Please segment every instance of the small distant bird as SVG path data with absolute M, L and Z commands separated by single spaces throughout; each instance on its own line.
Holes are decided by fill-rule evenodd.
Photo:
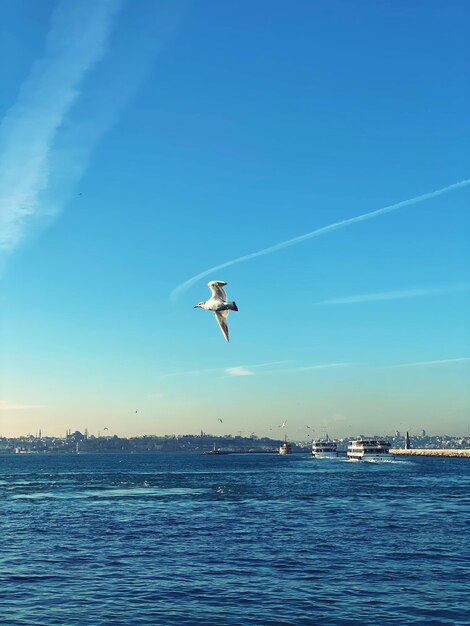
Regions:
M 103 431 L 104 430 L 109 430 L 108 427 L 104 427 Z
M 218 418 L 218 421 L 221 423 L 223 423 L 223 420 L 220 418 Z
M 211 298 L 207 301 L 203 301 L 194 306 L 194 308 L 202 308 L 213 312 L 221 330 L 227 342 L 229 341 L 229 337 L 227 321 L 226 321 L 230 310 L 238 311 L 238 307 L 234 301 L 228 301 L 224 287 L 228 283 L 221 281 L 211 281 L 207 284 L 211 292 Z
M 305 428 L 310 429 L 310 426 L 308 425 L 305 426 L 307 427 Z
M 282 425 L 280 425 L 281 428 L 285 428 L 286 426 L 287 420 L 283 421 Z

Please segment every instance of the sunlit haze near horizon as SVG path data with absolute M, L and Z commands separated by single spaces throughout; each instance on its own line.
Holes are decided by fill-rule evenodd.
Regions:
M 1 328 L 0 435 L 64 435 L 66 429 L 121 435 L 206 433 L 279 437 L 285 419 L 289 438 L 305 438 L 307 430 L 336 437 L 402 431 L 469 435 L 470 422 L 470 165 L 469 2 L 412 2 L 257 2 L 81 0 L 3 0 L 0 30 L 3 54 L 0 141 L 0 216 Z M 208 280 L 226 280 L 228 295 L 239 307 L 229 315 L 230 343 L 226 343 L 211 313 L 192 307 L 209 296 Z

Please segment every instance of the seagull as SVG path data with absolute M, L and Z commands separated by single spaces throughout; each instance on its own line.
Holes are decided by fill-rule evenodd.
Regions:
M 281 425 L 278 427 L 285 428 L 286 426 L 287 420 L 283 421 L 282 425 Z
M 229 341 L 228 325 L 226 320 L 230 310 L 238 311 L 238 307 L 234 301 L 228 301 L 224 287 L 228 283 L 221 281 L 212 281 L 207 284 L 211 292 L 211 296 L 209 300 L 200 302 L 193 308 L 202 308 L 213 312 L 221 330 L 227 342 Z
M 223 423 L 223 420 L 220 418 L 218 418 L 218 421 L 221 423 Z

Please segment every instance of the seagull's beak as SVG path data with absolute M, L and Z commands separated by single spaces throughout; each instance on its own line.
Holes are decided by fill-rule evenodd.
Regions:
M 199 308 L 199 305 L 196 305 L 192 308 Z

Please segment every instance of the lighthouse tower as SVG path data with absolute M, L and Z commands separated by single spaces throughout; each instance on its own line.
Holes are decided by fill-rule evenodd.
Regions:
M 411 446 L 410 445 L 410 440 L 409 433 L 407 430 L 405 437 L 405 449 L 408 450 L 409 450 Z

